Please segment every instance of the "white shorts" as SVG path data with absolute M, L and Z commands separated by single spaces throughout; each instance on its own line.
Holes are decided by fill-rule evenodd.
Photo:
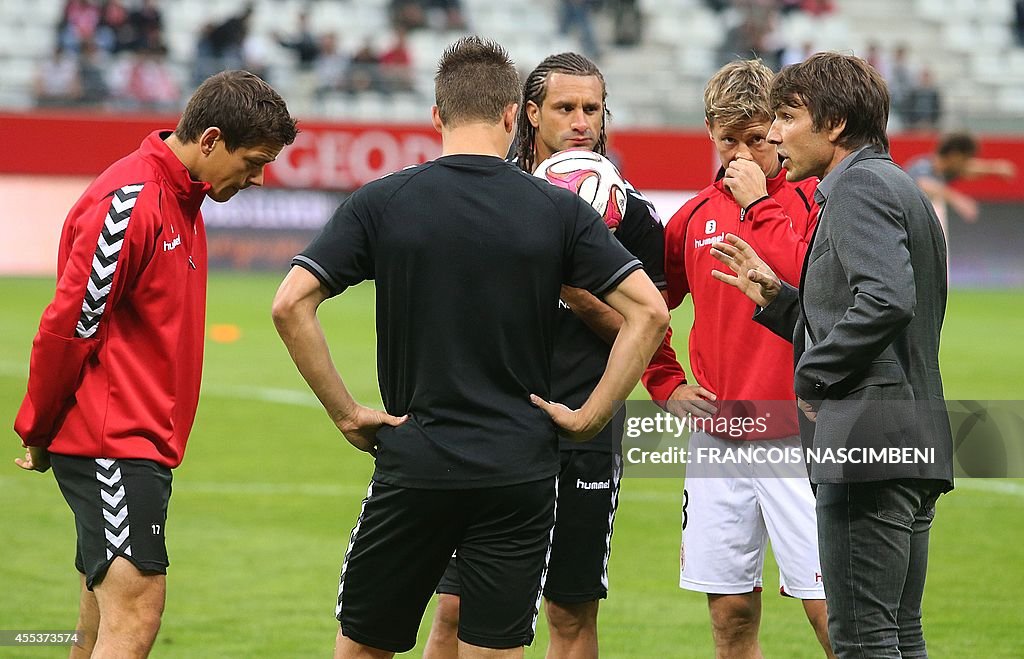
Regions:
M 814 497 L 807 477 L 794 477 L 794 465 L 757 464 L 756 469 L 750 464 L 728 465 L 692 465 L 692 457 L 686 476 L 682 510 L 682 541 L 680 555 L 680 588 L 712 594 L 741 594 L 761 590 L 763 565 L 769 539 L 780 570 L 781 593 L 800 599 L 825 599 L 818 550 Z M 723 456 L 728 449 L 766 447 L 792 449 L 800 447 L 799 437 L 765 440 L 727 440 L 696 431 L 689 439 L 689 455 L 694 457 L 699 449 L 717 448 Z M 789 456 L 799 455 L 799 451 L 790 450 Z

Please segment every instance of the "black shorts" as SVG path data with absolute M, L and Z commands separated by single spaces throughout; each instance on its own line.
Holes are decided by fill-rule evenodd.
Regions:
M 458 549 L 465 607 L 460 621 L 459 638 L 468 644 L 495 649 L 512 648 L 530 644 L 533 639 L 554 519 L 556 480 L 545 480 L 494 488 L 443 490 L 404 488 L 372 481 L 349 542 L 341 572 L 336 615 L 344 635 L 363 645 L 394 652 L 412 650 L 423 613 L 454 550 Z
M 566 604 L 585 602 L 606 598 L 608 591 L 608 566 L 615 513 L 617 508 L 619 483 L 622 473 L 621 455 L 596 451 L 562 451 L 556 521 L 544 592 L 546 599 Z M 458 560 L 453 556 L 437 587 L 437 593 L 461 595 Z
M 75 517 L 77 540 L 75 566 L 86 578 L 86 585 L 91 590 L 104 576 L 114 558 L 120 556 L 132 562 L 140 571 L 150 574 L 166 574 L 168 562 L 165 539 L 165 526 L 172 479 L 171 470 L 150 460 L 138 459 L 98 459 L 51 454 L 51 463 L 56 481 Z

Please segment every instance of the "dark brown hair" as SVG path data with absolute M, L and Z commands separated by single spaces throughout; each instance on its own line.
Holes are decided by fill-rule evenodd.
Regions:
M 448 46 L 440 59 L 435 77 L 435 100 L 442 123 L 449 127 L 475 122 L 497 123 L 507 107 L 519 101 L 519 76 L 516 68 L 505 49 L 496 42 L 475 36 L 466 36 Z
M 178 123 L 175 134 L 184 143 L 196 143 L 207 128 L 216 127 L 220 129 L 226 146 L 231 151 L 241 147 L 252 147 L 265 144 L 283 146 L 291 144 L 297 135 L 296 121 L 290 115 L 283 99 L 273 88 L 257 76 L 247 71 L 229 70 L 212 75 L 201 84 L 191 97 Z
M 610 115 L 606 104 L 607 91 L 605 81 L 601 72 L 594 62 L 582 55 L 572 52 L 568 52 L 547 56 L 528 76 L 523 86 L 522 101 L 518 121 L 516 140 L 516 162 L 524 171 L 532 172 L 534 167 L 536 130 L 530 122 L 525 110 L 527 103 L 533 101 L 538 107 L 542 106 L 547 92 L 547 83 L 551 73 L 559 73 L 576 76 L 594 76 L 600 79 L 602 88 L 602 104 L 604 108 L 600 134 L 593 150 L 602 155 L 606 155 L 607 138 L 606 129 L 606 120 Z
M 784 105 L 807 108 L 815 131 L 828 130 L 845 120 L 846 124 L 837 142 L 839 146 L 853 150 L 869 144 L 888 152 L 889 143 L 886 131 L 890 105 L 890 94 L 881 74 L 860 57 L 833 52 L 821 52 L 813 55 L 802 62 L 785 67 L 773 80 L 770 97 L 770 106 L 775 110 Z
M 961 154 L 970 157 L 976 156 L 978 148 L 977 142 L 970 134 L 963 132 L 956 132 L 945 135 L 940 141 L 937 148 L 938 154 L 944 156 L 952 154 Z

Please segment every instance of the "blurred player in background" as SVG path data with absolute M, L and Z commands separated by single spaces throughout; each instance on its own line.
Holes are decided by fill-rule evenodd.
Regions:
M 523 646 L 532 641 L 554 524 L 559 462 L 555 424 L 581 442 L 600 432 L 636 383 L 668 325 L 663 300 L 635 258 L 612 238 L 597 212 L 576 195 L 526 174 L 504 159 L 513 138 L 520 98 L 520 76 L 502 47 L 476 37 L 465 37 L 446 49 L 436 72 L 433 123 L 442 136 L 442 157 L 371 182 L 350 196 L 311 245 L 297 257 L 274 302 L 274 321 L 300 371 L 349 443 L 376 455 L 376 470 L 346 553 L 339 588 L 336 657 L 385 657 L 414 648 L 419 621 L 453 553 L 457 548 L 464 610 L 458 625 L 458 656 L 522 656 Z M 599 294 L 625 319 L 597 383 L 586 400 L 568 401 L 576 410 L 545 401 L 558 391 L 550 387 L 559 289 L 565 281 Z M 373 278 L 377 288 L 379 384 L 387 414 L 356 404 L 333 366 L 316 314 L 321 302 L 360 281 Z
M 280 96 L 262 80 L 245 71 L 224 71 L 206 80 L 192 96 L 175 130 L 153 132 L 136 151 L 111 166 L 93 182 L 71 210 L 65 222 L 59 246 L 56 294 L 44 313 L 32 349 L 28 390 L 14 425 L 28 451 L 16 464 L 27 470 L 45 471 L 52 465 L 57 482 L 75 516 L 77 533 L 76 567 L 81 575 L 80 612 L 76 628 L 83 634 L 71 656 L 139 657 L 147 655 L 158 633 L 164 604 L 167 561 L 165 526 L 173 469 L 181 463 L 198 402 L 203 351 L 207 270 L 206 238 L 200 207 L 207 196 L 221 203 L 248 186 L 262 185 L 264 169 L 296 135 L 295 123 Z
M 549 657 L 596 657 L 598 648 L 597 623 L 599 601 L 608 595 L 608 563 L 622 467 L 621 444 L 625 410 L 621 408 L 614 419 L 594 439 L 582 444 L 562 437 L 559 442 L 561 466 L 559 474 L 558 511 L 544 592 L 546 616 L 550 633 Z M 523 108 L 518 117 L 515 161 L 524 171 L 532 173 L 538 165 L 556 152 L 570 148 L 587 148 L 605 156 L 607 143 L 606 122 L 608 115 L 605 80 L 597 66 L 583 55 L 569 52 L 548 56 L 527 76 L 523 91 Z M 584 290 L 563 285 L 556 324 L 555 349 L 552 364 L 552 396 L 572 407 L 583 403 L 598 384 L 622 321 L 622 315 Z M 652 205 L 628 184 L 626 210 L 614 234 L 621 244 L 643 263 L 644 269 L 660 290 L 664 288 L 663 261 L 663 227 Z M 438 587 L 438 605 L 425 655 L 429 659 L 456 658 L 460 600 L 459 561 L 454 557 Z
M 975 223 L 979 217 L 978 204 L 973 198 L 955 189 L 951 184 L 958 180 L 993 175 L 1010 180 L 1017 173 L 1012 162 L 1004 159 L 983 159 L 976 156 L 978 149 L 977 141 L 968 132 L 949 133 L 941 139 L 934 153 L 921 155 L 911 158 L 903 168 L 932 201 L 948 244 L 949 239 L 948 212 L 950 207 L 968 223 Z
M 733 450 L 742 447 L 800 448 L 799 430 L 791 376 L 792 350 L 788 343 L 752 321 L 744 295 L 713 280 L 707 274 L 718 264 L 710 253 L 712 243 L 730 232 L 745 237 L 786 281 L 798 283 L 805 252 L 815 227 L 818 209 L 813 200 L 817 179 L 788 183 L 775 147 L 766 140 L 774 115 L 768 102 L 772 73 L 760 60 L 741 60 L 728 63 L 711 78 L 704 92 L 706 125 L 723 167 L 716 181 L 685 204 L 667 224 L 665 268 L 670 310 L 679 306 L 687 294 L 692 295 L 695 321 L 688 340 L 692 371 L 689 382 L 671 347 L 669 333 L 643 379 L 653 399 L 677 416 L 701 419 L 765 418 L 766 430 L 743 433 L 693 431 L 689 441 L 690 456 L 703 449 Z M 683 506 L 680 587 L 707 593 L 717 657 L 760 658 L 759 633 L 763 563 L 769 538 L 780 569 L 781 594 L 800 599 L 827 657 L 831 655 L 817 547 L 813 493 L 802 465 L 760 465 L 737 473 L 693 463 L 687 469 Z

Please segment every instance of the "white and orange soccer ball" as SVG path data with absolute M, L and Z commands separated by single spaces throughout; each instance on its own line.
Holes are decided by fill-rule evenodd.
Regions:
M 614 164 L 604 156 L 585 148 L 570 148 L 556 153 L 538 165 L 533 175 L 577 194 L 601 214 L 608 228 L 614 232 L 624 216 L 626 204 L 626 184 Z

